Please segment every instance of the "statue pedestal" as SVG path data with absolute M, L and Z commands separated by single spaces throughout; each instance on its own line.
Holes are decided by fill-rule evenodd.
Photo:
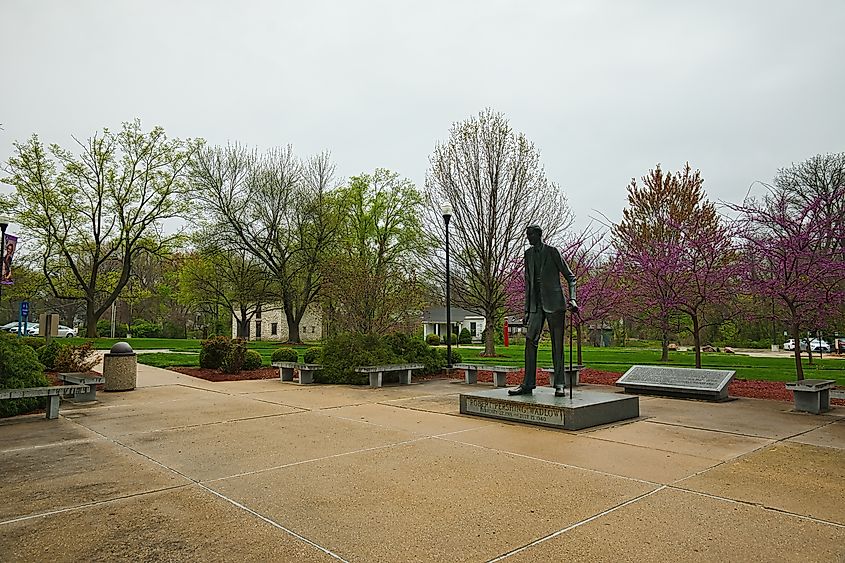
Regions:
M 637 417 L 639 416 L 639 397 L 631 395 L 575 389 L 571 400 L 568 389 L 566 397 L 555 397 L 553 389 L 542 387 L 534 388 L 533 395 L 523 395 L 509 396 L 506 389 L 498 389 L 460 393 L 460 413 L 570 430 L 577 430 Z

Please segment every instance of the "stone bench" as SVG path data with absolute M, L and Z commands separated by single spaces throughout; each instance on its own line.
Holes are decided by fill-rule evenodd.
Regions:
M 48 397 L 48 403 L 46 414 L 46 419 L 54 419 L 58 418 L 60 397 L 71 396 L 78 394 L 84 394 L 90 392 L 90 385 L 79 385 L 72 385 L 10 389 L 0 389 L 0 400 L 25 398 L 44 397 Z
M 73 372 L 71 373 L 59 373 L 58 378 L 67 384 L 80 385 L 87 385 L 91 389 L 86 393 L 81 393 L 71 396 L 71 400 L 75 402 L 96 401 L 96 385 L 105 384 L 105 378 L 102 376 L 93 376 L 86 373 L 79 373 Z
M 369 375 L 370 387 L 382 387 L 384 373 L 390 373 L 399 372 L 399 383 L 403 385 L 411 384 L 412 370 L 419 370 L 425 368 L 424 364 L 393 364 L 395 365 L 362 366 L 355 369 L 355 372 Z
M 582 365 L 573 365 L 571 369 L 568 366 L 563 369 L 565 378 L 569 376 L 574 377 L 573 382 L 574 387 L 580 385 L 580 371 L 585 367 Z M 541 368 L 537 370 L 547 374 L 549 378 L 549 386 L 554 388 L 554 368 Z
M 477 384 L 478 371 L 489 371 L 493 373 L 493 382 L 495 387 L 506 387 L 506 382 L 507 374 L 519 371 L 524 368 L 512 366 L 495 366 L 480 364 L 467 364 L 463 363 L 455 364 L 452 368 L 465 370 L 465 384 Z
M 322 369 L 322 365 L 318 364 L 309 364 L 293 362 L 273 362 L 271 366 L 279 368 L 280 378 L 281 381 L 294 381 L 294 370 L 299 370 L 299 384 L 312 384 L 314 381 L 314 374 Z
M 833 380 L 811 379 L 806 379 L 799 381 L 785 384 L 786 388 L 792 390 L 794 394 L 795 411 L 809 412 L 815 414 L 819 414 L 830 410 L 830 392 L 836 382 Z

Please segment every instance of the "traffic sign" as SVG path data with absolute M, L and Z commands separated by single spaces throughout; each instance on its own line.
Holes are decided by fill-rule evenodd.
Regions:
M 30 303 L 27 301 L 22 301 L 20 304 L 20 316 L 23 317 L 28 317 Z

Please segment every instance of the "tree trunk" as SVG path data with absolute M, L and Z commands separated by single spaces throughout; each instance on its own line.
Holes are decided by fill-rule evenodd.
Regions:
M 812 366 L 814 364 L 813 360 L 813 356 L 811 346 L 811 340 L 808 336 L 807 340 L 808 354 L 808 364 Z M 800 350 L 800 345 L 799 348 Z
M 583 365 L 582 358 L 582 323 L 578 322 L 576 325 L 577 356 L 577 363 L 579 366 Z
M 796 322 L 792 327 L 792 333 L 793 341 L 795 344 L 794 351 L 794 355 L 796 366 L 797 380 L 800 381 L 804 379 L 803 368 L 801 361 L 800 350 L 800 341 L 799 328 Z
M 696 368 L 701 369 L 701 350 L 700 327 L 699 321 L 697 315 L 693 314 L 691 317 L 693 328 L 693 333 L 695 353 L 695 364 Z
M 287 343 L 296 344 L 300 344 L 302 343 L 300 335 L 300 321 L 304 315 L 305 309 L 303 309 L 298 315 L 288 303 L 284 303 L 284 308 L 285 316 L 288 327 L 288 336 Z
M 485 313 L 485 319 L 486 323 L 484 339 L 485 341 L 485 348 L 482 355 L 486 357 L 493 357 L 496 355 L 495 344 L 495 335 L 496 331 L 495 329 L 496 315 L 494 314 Z
M 669 335 L 667 330 L 662 330 L 662 350 L 661 361 L 668 362 L 669 358 Z
M 97 329 L 96 325 L 98 319 L 96 315 L 96 308 L 93 299 L 86 299 L 86 338 L 97 338 Z

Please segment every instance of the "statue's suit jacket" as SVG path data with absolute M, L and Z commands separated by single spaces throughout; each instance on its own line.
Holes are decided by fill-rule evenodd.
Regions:
M 540 293 L 543 312 L 550 313 L 563 311 L 567 305 L 560 282 L 560 274 L 564 276 L 568 282 L 570 291 L 570 297 L 575 300 L 575 276 L 560 254 L 557 248 L 543 243 L 538 253 L 533 246 L 524 253 L 525 291 L 525 316 L 532 312 L 537 312 L 538 308 L 536 293 Z M 535 272 L 539 270 L 540 276 L 539 288 L 537 287 Z

